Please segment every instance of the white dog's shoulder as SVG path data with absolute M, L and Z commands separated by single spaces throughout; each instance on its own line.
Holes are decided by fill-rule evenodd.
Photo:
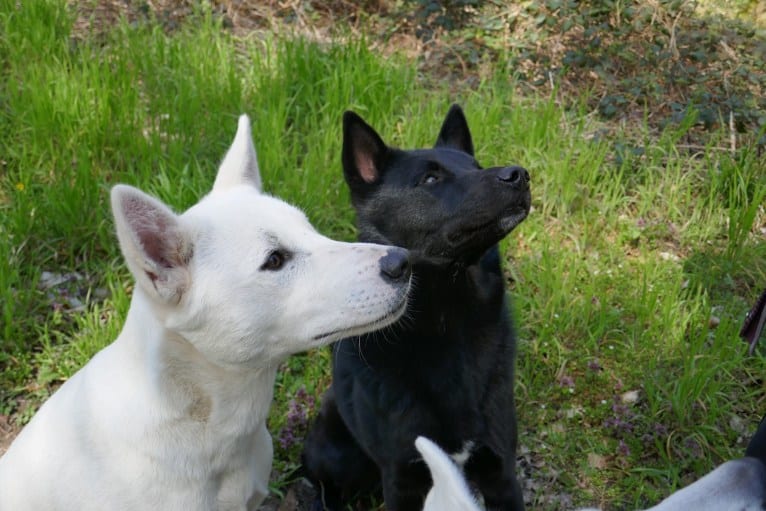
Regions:
M 760 460 L 754 458 L 747 457 L 726 462 L 692 484 L 674 493 L 657 505 L 646 511 L 762 511 L 766 504 L 766 468 Z

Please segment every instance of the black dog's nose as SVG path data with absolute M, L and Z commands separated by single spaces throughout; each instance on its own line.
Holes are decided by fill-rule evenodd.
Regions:
M 393 247 L 379 260 L 381 273 L 383 277 L 394 281 L 408 279 L 411 272 L 410 257 L 409 252 L 404 248 Z
M 529 182 L 530 178 L 528 171 L 522 167 L 516 166 L 504 167 L 499 170 L 497 175 L 498 179 L 509 184 L 517 184 L 522 182 L 527 183 Z

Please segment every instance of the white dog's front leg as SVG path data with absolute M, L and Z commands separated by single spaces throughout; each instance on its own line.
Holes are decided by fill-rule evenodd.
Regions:
M 269 484 L 273 455 L 273 446 L 271 436 L 264 423 L 255 437 L 254 442 L 254 452 L 256 453 L 254 466 L 253 479 L 255 483 L 253 494 L 248 500 L 247 511 L 255 511 L 263 500 L 267 497 L 269 490 Z
M 241 458 L 240 469 L 228 473 L 224 476 L 219 494 L 219 511 L 256 511 L 267 495 L 273 455 L 272 439 L 264 423 L 251 438 L 250 445 L 245 446 L 236 456 Z

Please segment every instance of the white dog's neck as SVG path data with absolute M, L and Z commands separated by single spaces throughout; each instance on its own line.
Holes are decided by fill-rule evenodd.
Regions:
M 143 370 L 145 381 L 142 386 L 159 401 L 169 420 L 184 420 L 217 427 L 222 424 L 236 424 L 244 432 L 252 431 L 265 421 L 273 395 L 273 386 L 277 369 L 276 365 L 248 369 L 222 367 L 213 364 L 204 357 L 181 334 L 169 330 L 156 315 L 156 307 L 137 285 L 123 330 L 114 344 L 124 356 L 137 361 L 133 370 Z M 236 416 L 241 420 L 231 420 Z

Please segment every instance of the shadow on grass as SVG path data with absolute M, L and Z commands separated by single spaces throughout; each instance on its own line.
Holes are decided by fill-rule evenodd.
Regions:
M 688 279 L 688 287 L 693 288 L 699 287 L 705 291 L 714 305 L 730 304 L 726 308 L 732 307 L 731 301 L 739 298 L 742 302 L 742 319 L 752 303 L 758 296 L 766 285 L 766 240 L 742 245 L 735 251 L 711 247 L 695 252 L 684 261 L 683 270 Z

